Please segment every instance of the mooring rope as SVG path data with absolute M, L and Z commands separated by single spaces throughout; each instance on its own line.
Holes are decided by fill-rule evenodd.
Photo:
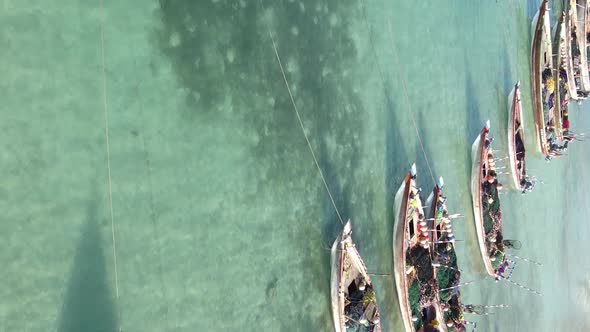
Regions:
M 332 194 L 330 190 L 322 170 L 317 159 L 314 151 L 308 136 L 306 132 L 300 113 L 296 104 L 287 78 L 283 67 L 282 62 L 277 49 L 276 43 L 269 25 L 267 24 L 268 31 L 272 44 L 276 58 L 280 68 L 281 73 L 289 95 L 292 104 L 300 126 L 308 146 L 310 152 L 316 167 L 317 167 L 320 176 L 339 220 L 342 225 L 344 225 L 344 222 L 338 209 Z M 259 1 L 264 12 L 266 10 L 261 0 Z
M 105 136 L 107 159 L 108 189 L 109 199 L 109 208 L 111 224 L 112 246 L 112 250 L 114 266 L 115 282 L 115 293 L 118 309 L 118 317 L 117 322 L 119 325 L 119 331 L 123 331 L 120 323 L 121 317 L 121 310 L 119 304 L 119 296 L 120 298 L 118 271 L 116 247 L 116 233 L 113 209 L 112 188 L 111 163 L 110 151 L 109 128 L 108 105 L 107 87 L 105 53 L 104 24 L 105 15 L 106 15 L 104 8 L 103 0 L 100 0 L 100 23 L 101 45 L 101 51 L 103 91 L 103 108 L 104 114 Z
M 402 74 L 399 75 L 401 81 L 407 105 L 408 105 L 409 111 L 413 126 L 416 132 L 416 137 L 417 137 L 429 171 L 432 180 L 436 185 L 436 182 L 425 148 L 416 123 L 414 110 L 413 110 L 410 102 L 406 84 L 405 80 Z M 401 70 L 400 60 L 395 50 L 395 42 L 393 37 L 393 33 L 390 19 L 388 19 L 388 28 L 392 45 L 393 52 L 397 67 Z

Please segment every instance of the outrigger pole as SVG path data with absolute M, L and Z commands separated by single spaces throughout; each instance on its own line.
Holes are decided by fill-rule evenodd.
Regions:
M 449 290 L 457 288 L 471 284 L 477 282 L 475 281 L 468 281 L 470 282 L 461 283 L 451 287 L 440 289 L 439 288 L 439 292 L 442 291 Z
M 442 267 L 447 269 L 454 270 L 459 272 L 463 272 L 461 270 L 450 266 L 439 264 L 432 264 L 433 266 L 438 267 Z
M 507 277 L 501 279 L 509 279 L 511 278 L 516 266 L 516 262 L 508 260 L 508 262 L 513 263 L 507 276 Z
M 539 292 L 523 285 L 517 282 L 513 281 L 509 279 L 500 279 L 506 281 L 510 283 L 523 289 L 533 293 L 539 296 L 544 296 Z
M 461 242 L 464 240 L 451 239 L 453 240 L 443 241 L 431 241 L 430 243 L 436 244 L 453 243 L 457 242 Z
M 464 215 L 457 213 L 455 214 L 450 215 L 446 218 L 440 217 L 440 219 L 455 219 L 464 217 Z M 428 218 L 423 220 L 430 221 L 435 220 L 439 218 Z
M 390 273 L 372 273 L 368 272 L 366 273 L 372 276 L 392 276 L 392 274 Z
M 453 233 L 452 230 L 444 229 L 429 229 L 426 231 L 433 232 L 450 233 L 452 234 Z
M 497 305 L 462 305 L 462 308 L 465 313 L 481 315 L 486 315 L 491 313 L 487 313 L 483 312 L 486 311 L 483 309 L 494 308 L 510 308 L 510 305 L 506 304 L 501 304 Z M 477 311 L 482 311 L 480 312 Z
M 529 259 L 515 255 L 506 253 L 507 256 L 513 257 L 517 259 L 525 261 L 539 266 L 543 266 L 542 263 L 540 263 L 531 259 Z

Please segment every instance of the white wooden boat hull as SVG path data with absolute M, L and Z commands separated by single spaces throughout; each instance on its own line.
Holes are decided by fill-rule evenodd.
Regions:
M 485 141 L 485 135 L 483 130 L 482 132 L 473 143 L 472 148 L 472 169 L 471 186 L 472 202 L 479 249 L 483 261 L 487 272 L 490 276 L 495 277 L 495 272 L 491 264 L 485 241 L 485 232 L 483 223 L 482 206 L 482 199 L 481 190 L 482 176 L 481 161 L 483 145 Z
M 577 26 L 577 30 L 582 34 L 582 38 L 580 38 L 580 46 L 581 58 L 582 60 L 580 66 L 582 80 L 582 89 L 585 91 L 590 91 L 590 79 L 589 66 L 587 60 L 587 46 L 588 46 L 586 38 L 586 23 L 588 20 L 588 10 L 590 3 L 590 1 L 585 1 L 585 8 L 577 8 L 577 16 L 578 18 L 576 22 Z
M 565 69 L 569 88 L 569 82 L 573 76 L 570 76 L 568 71 L 566 62 L 569 57 L 565 52 L 566 46 L 566 39 L 565 32 L 566 28 L 565 23 L 565 12 L 563 12 L 559 19 L 558 25 L 556 24 L 554 33 L 555 37 L 554 45 L 555 61 L 556 68 L 554 72 L 555 88 L 555 127 L 556 135 L 559 140 L 563 140 L 562 119 L 562 113 L 561 106 L 562 102 L 561 97 L 560 72 L 562 68 Z M 565 98 L 569 99 L 570 91 L 566 91 Z M 565 59 L 561 56 L 567 57 Z
M 509 96 L 508 109 L 509 113 L 508 132 L 508 148 L 512 179 L 516 190 L 522 191 L 520 183 L 520 176 L 517 167 L 517 163 L 515 141 L 514 131 L 516 123 L 515 119 L 519 118 L 520 120 L 522 130 L 524 129 L 522 105 L 520 97 L 520 93 L 519 89 L 520 83 L 519 81 L 512 90 Z M 524 134 L 523 137 L 523 144 L 524 142 Z
M 372 286 L 372 282 L 365 265 L 358 251 L 355 247 L 351 237 L 352 229 L 351 221 L 348 220 L 341 233 L 335 241 L 331 249 L 331 305 L 335 332 L 347 332 L 344 315 L 345 303 L 345 291 L 344 287 L 347 287 L 347 282 L 342 281 L 343 273 L 343 264 L 345 256 L 354 268 L 366 280 L 367 284 Z M 381 325 L 378 323 L 374 330 L 376 332 L 381 332 Z
M 533 35 L 531 52 L 532 78 L 532 93 L 536 132 L 537 144 L 538 150 L 543 154 L 549 156 L 549 149 L 547 145 L 546 129 L 545 118 L 543 112 L 542 89 L 542 72 L 546 65 L 553 69 L 552 53 L 549 21 L 547 0 L 543 0 L 540 8 L 533 19 L 532 26 L 532 31 Z
M 405 331 L 414 331 L 413 324 L 411 318 L 411 314 L 408 295 L 408 287 L 405 272 L 406 268 L 405 261 L 405 251 L 406 245 L 405 232 L 405 220 L 404 216 L 407 209 L 407 200 L 405 199 L 408 188 L 409 178 L 408 174 L 395 195 L 394 206 L 394 211 L 395 219 L 394 224 L 393 241 L 394 275 L 400 311 Z
M 565 17 L 565 50 L 567 57 L 567 62 L 566 62 L 568 77 L 568 84 L 570 96 L 572 99 L 576 100 L 580 99 L 577 92 L 577 87 L 575 81 L 574 66 L 573 61 L 571 43 L 572 45 L 572 25 L 576 23 L 571 21 L 572 15 L 570 5 L 570 0 L 566 0 L 565 3 L 566 8 L 565 9 L 566 16 Z

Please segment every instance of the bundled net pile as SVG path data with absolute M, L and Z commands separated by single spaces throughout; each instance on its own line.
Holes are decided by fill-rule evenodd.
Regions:
M 412 316 L 416 317 L 419 319 L 413 323 L 417 331 L 421 325 L 422 327 L 421 311 L 420 298 L 421 300 L 420 284 L 417 278 L 414 278 L 409 288 L 409 298 L 410 308 Z
M 500 202 L 497 187 L 497 182 L 491 183 L 485 182 L 482 187 L 483 191 L 482 204 L 484 226 L 486 246 L 491 259 L 493 268 L 497 269 L 504 259 L 504 249 L 502 243 L 502 235 L 501 231 L 502 217 L 500 207 Z M 492 198 L 492 202 L 488 204 L 488 198 Z
M 456 286 L 459 282 L 460 275 L 458 271 L 451 269 L 442 267 L 437 269 L 437 273 L 436 277 L 440 289 L 443 289 L 451 287 Z M 442 253 L 444 250 L 445 254 L 451 259 L 444 265 L 458 269 L 456 256 L 454 248 L 449 244 L 450 250 L 447 250 L 447 245 L 440 244 L 436 246 L 442 248 L 437 249 L 437 253 Z M 453 290 L 446 290 L 438 292 L 441 302 L 448 302 L 451 298 Z
M 408 250 L 406 258 L 406 263 L 408 266 L 412 266 L 416 268 L 417 273 L 417 277 L 421 283 L 426 283 L 434 277 L 434 271 L 431 264 L 432 263 L 429 249 L 426 249 L 420 246 L 414 246 Z
M 406 267 L 414 267 L 413 272 L 408 276 L 409 286 L 408 292 L 409 296 L 410 309 L 413 317 L 419 318 L 413 323 L 417 331 L 423 325 L 422 316 L 422 309 L 430 303 L 434 301 L 437 288 L 437 284 L 434 278 L 434 269 L 432 266 L 432 262 L 429 249 L 426 249 L 420 246 L 414 246 L 408 250 L 406 257 Z
M 347 305 L 345 306 L 344 313 L 348 320 L 346 324 L 347 328 L 347 331 L 360 332 L 372 332 L 376 326 L 371 321 L 377 317 L 373 315 L 377 315 L 376 296 L 373 288 L 368 284 L 364 290 L 360 291 L 354 281 L 349 287 L 349 296 L 347 299 Z M 371 317 L 366 317 L 367 314 L 371 314 Z
M 448 258 L 448 263 L 444 264 L 455 269 L 444 268 L 446 267 L 438 268 L 436 272 L 439 289 L 443 289 L 457 286 L 460 282 L 460 273 L 458 270 L 457 258 L 454 248 L 451 244 L 437 244 L 435 248 L 437 255 L 443 255 Z M 460 293 L 458 288 L 450 289 L 439 291 L 439 297 L 441 304 L 445 304 L 449 307 L 448 311 L 444 312 L 444 322 L 449 322 L 462 323 L 464 319 L 463 312 L 460 302 Z M 449 327 L 447 331 L 455 331 L 454 327 Z
M 451 321 L 457 324 L 456 325 L 448 328 L 448 332 L 456 331 L 455 326 L 463 326 L 465 320 L 462 306 L 460 302 L 460 297 L 459 293 L 456 294 L 454 294 L 448 302 L 449 306 L 449 310 L 444 313 L 445 321 Z

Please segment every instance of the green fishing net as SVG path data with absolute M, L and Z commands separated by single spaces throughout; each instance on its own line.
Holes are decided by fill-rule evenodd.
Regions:
M 420 285 L 418 279 L 414 278 L 413 281 L 408 290 L 408 297 L 412 316 L 419 318 L 414 324 L 417 330 L 422 325 L 421 318 L 421 311 L 420 298 L 421 300 Z
M 495 222 L 492 217 L 492 215 L 496 215 L 500 210 L 500 204 L 499 197 L 496 185 L 484 185 L 483 188 L 482 206 L 482 210 L 484 225 L 484 229 L 486 237 L 492 232 Z M 488 203 L 488 199 L 490 197 L 493 199 L 492 204 Z
M 499 235 L 501 235 L 501 226 L 496 224 L 501 223 L 501 215 L 499 194 L 495 183 L 493 184 L 488 184 L 484 185 L 484 194 L 482 198 L 482 207 L 483 213 L 486 248 L 487 248 L 491 258 L 496 258 L 491 261 L 493 269 L 497 269 L 504 259 L 503 247 L 499 241 Z M 494 233 L 494 226 L 499 229 L 495 235 Z M 494 200 L 490 203 L 488 203 L 488 197 L 490 197 Z M 496 238 L 497 242 L 490 241 L 491 238 Z
M 424 248 L 420 246 L 414 246 L 407 251 L 406 261 L 407 265 L 416 267 L 417 273 L 417 277 L 421 283 L 425 283 L 434 277 L 434 270 L 432 266 L 432 262 L 429 250 Z
M 456 285 L 459 281 L 458 271 L 449 268 L 443 267 L 439 267 L 436 272 L 436 276 L 439 287 L 439 289 L 443 289 L 451 287 Z M 456 254 L 454 249 L 451 245 L 451 250 L 447 251 L 444 248 L 443 245 L 437 245 L 437 247 L 443 247 L 440 252 L 444 250 L 450 259 L 446 266 L 458 269 L 457 260 Z M 449 290 L 445 290 L 439 291 L 439 295 L 441 302 L 445 302 L 449 301 L 452 295 L 453 289 Z M 439 252 L 437 249 L 437 253 Z

